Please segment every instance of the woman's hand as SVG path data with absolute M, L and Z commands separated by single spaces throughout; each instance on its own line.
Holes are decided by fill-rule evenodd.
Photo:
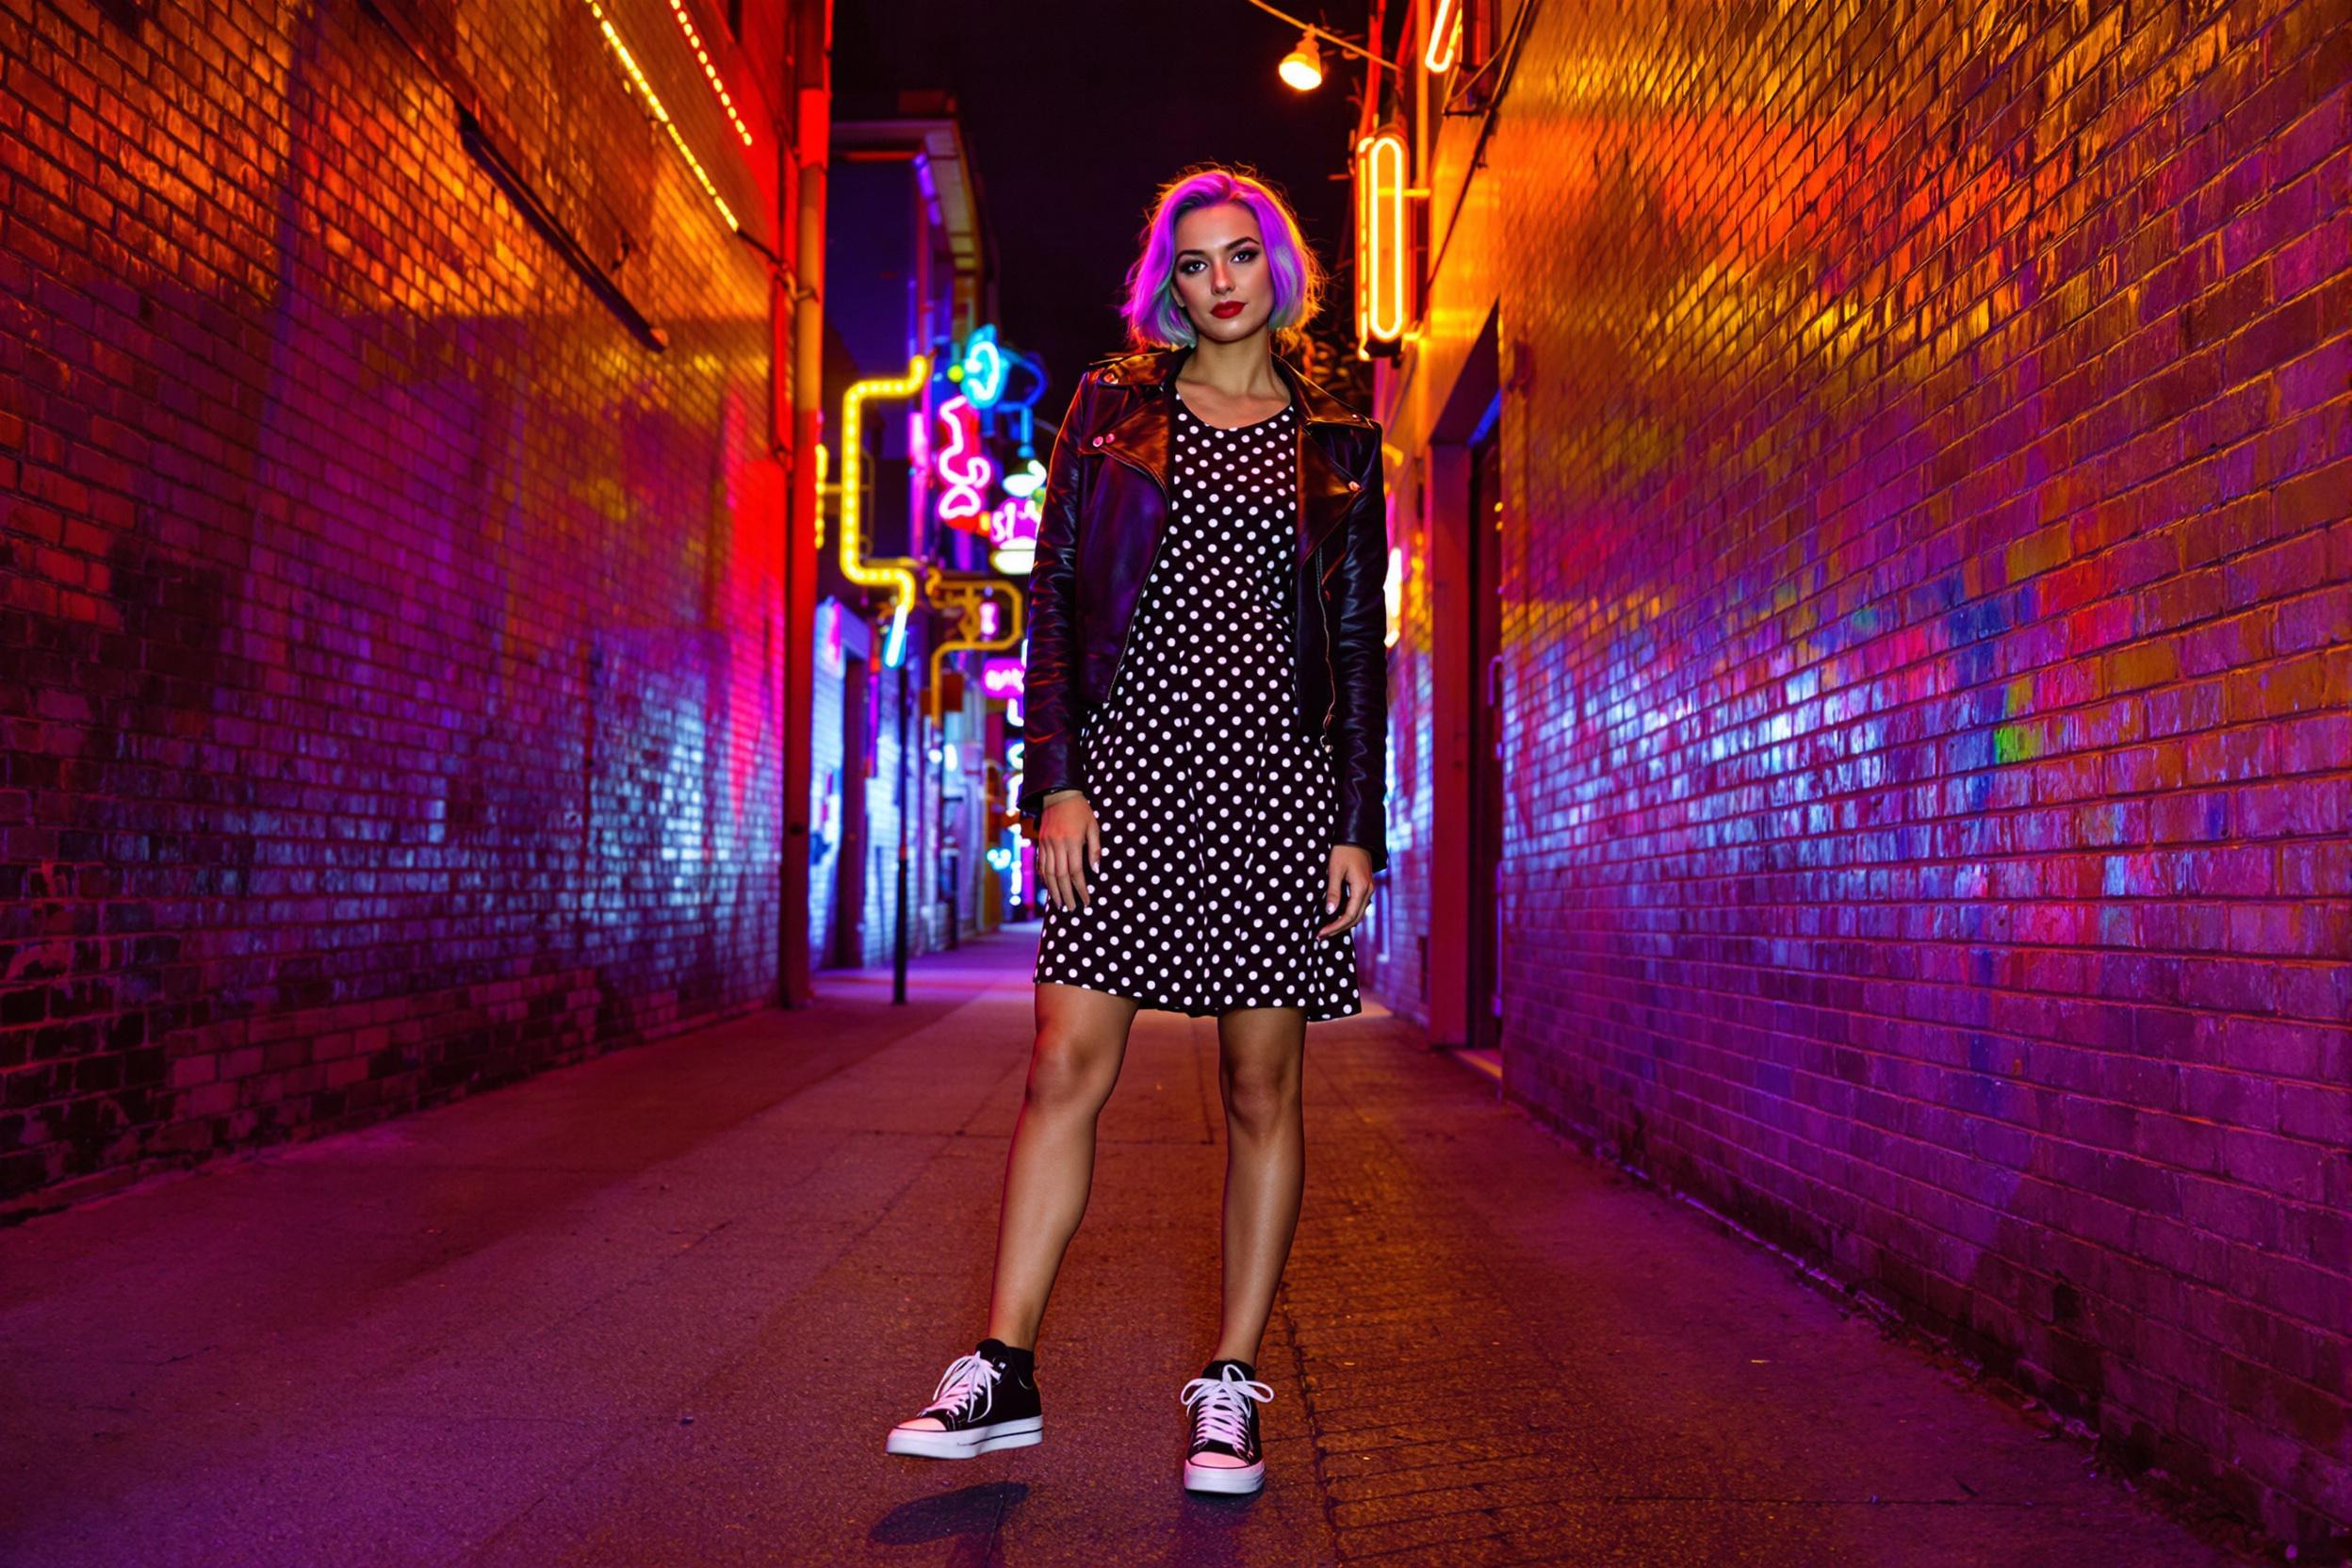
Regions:
M 1361 845 L 1343 843 L 1331 847 L 1327 874 L 1326 911 L 1342 911 L 1335 920 L 1316 931 L 1317 939 L 1350 930 L 1361 919 L 1371 896 L 1373 873 L 1369 852 Z
M 1100 828 L 1093 808 L 1083 793 L 1076 791 L 1048 792 L 1044 801 L 1037 841 L 1036 863 L 1037 879 L 1054 903 L 1064 909 L 1087 901 L 1090 891 L 1086 878 L 1100 863 Z

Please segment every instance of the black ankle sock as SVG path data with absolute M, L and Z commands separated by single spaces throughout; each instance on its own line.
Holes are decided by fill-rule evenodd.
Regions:
M 1009 1366 L 1016 1370 L 1028 1370 L 1034 1368 L 1034 1348 L 1023 1348 L 1011 1347 L 991 1336 L 982 1340 L 976 1348 L 979 1353 L 993 1361 Z

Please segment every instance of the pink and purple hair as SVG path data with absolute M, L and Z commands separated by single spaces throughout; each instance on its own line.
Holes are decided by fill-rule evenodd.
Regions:
M 1221 166 L 1204 166 L 1183 173 L 1160 190 L 1142 234 L 1143 251 L 1128 271 L 1123 317 L 1131 344 L 1138 350 L 1194 345 L 1196 333 L 1174 289 L 1177 222 L 1185 213 L 1202 207 L 1238 202 L 1252 211 L 1274 284 L 1274 304 L 1268 320 L 1279 345 L 1291 346 L 1319 306 L 1325 276 L 1290 207 L 1273 188 L 1252 174 Z

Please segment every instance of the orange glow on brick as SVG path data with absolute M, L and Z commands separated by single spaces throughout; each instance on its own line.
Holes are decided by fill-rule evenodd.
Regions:
M 1392 342 L 1403 337 L 1408 324 L 1410 249 L 1406 222 L 1407 184 L 1406 146 L 1401 134 L 1390 127 L 1362 139 L 1356 148 L 1358 290 L 1358 335 L 1360 341 Z
M 717 98 L 744 146 L 750 148 L 754 141 L 753 135 L 739 114 L 708 50 L 687 9 L 684 0 L 671 0 L 673 12 Z

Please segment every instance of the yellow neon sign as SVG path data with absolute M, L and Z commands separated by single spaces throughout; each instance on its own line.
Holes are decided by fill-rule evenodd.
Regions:
M 1462 0 L 1436 0 L 1432 14 L 1424 61 L 1425 70 L 1434 74 L 1443 74 L 1452 70 L 1459 56 L 1462 25 Z
M 596 0 L 584 0 L 608 42 L 623 65 L 631 83 L 641 94 L 714 206 L 731 229 L 741 232 L 742 226 L 698 158 L 694 155 L 662 102 Z
M 1358 290 L 1358 336 L 1361 341 L 1395 342 L 1404 336 L 1409 323 L 1409 268 L 1412 260 L 1407 231 L 1408 175 L 1406 144 L 1400 132 L 1386 128 L 1360 139 L 1356 148 Z
M 862 586 L 893 589 L 893 615 L 902 620 L 914 604 L 918 584 L 910 565 L 894 558 L 890 564 L 866 560 L 861 511 L 864 455 L 862 441 L 863 406 L 869 400 L 910 397 L 919 393 L 928 382 L 931 368 L 928 356 L 918 354 L 910 359 L 907 372 L 901 378 L 870 378 L 854 384 L 844 392 L 841 440 L 840 565 L 844 578 Z

